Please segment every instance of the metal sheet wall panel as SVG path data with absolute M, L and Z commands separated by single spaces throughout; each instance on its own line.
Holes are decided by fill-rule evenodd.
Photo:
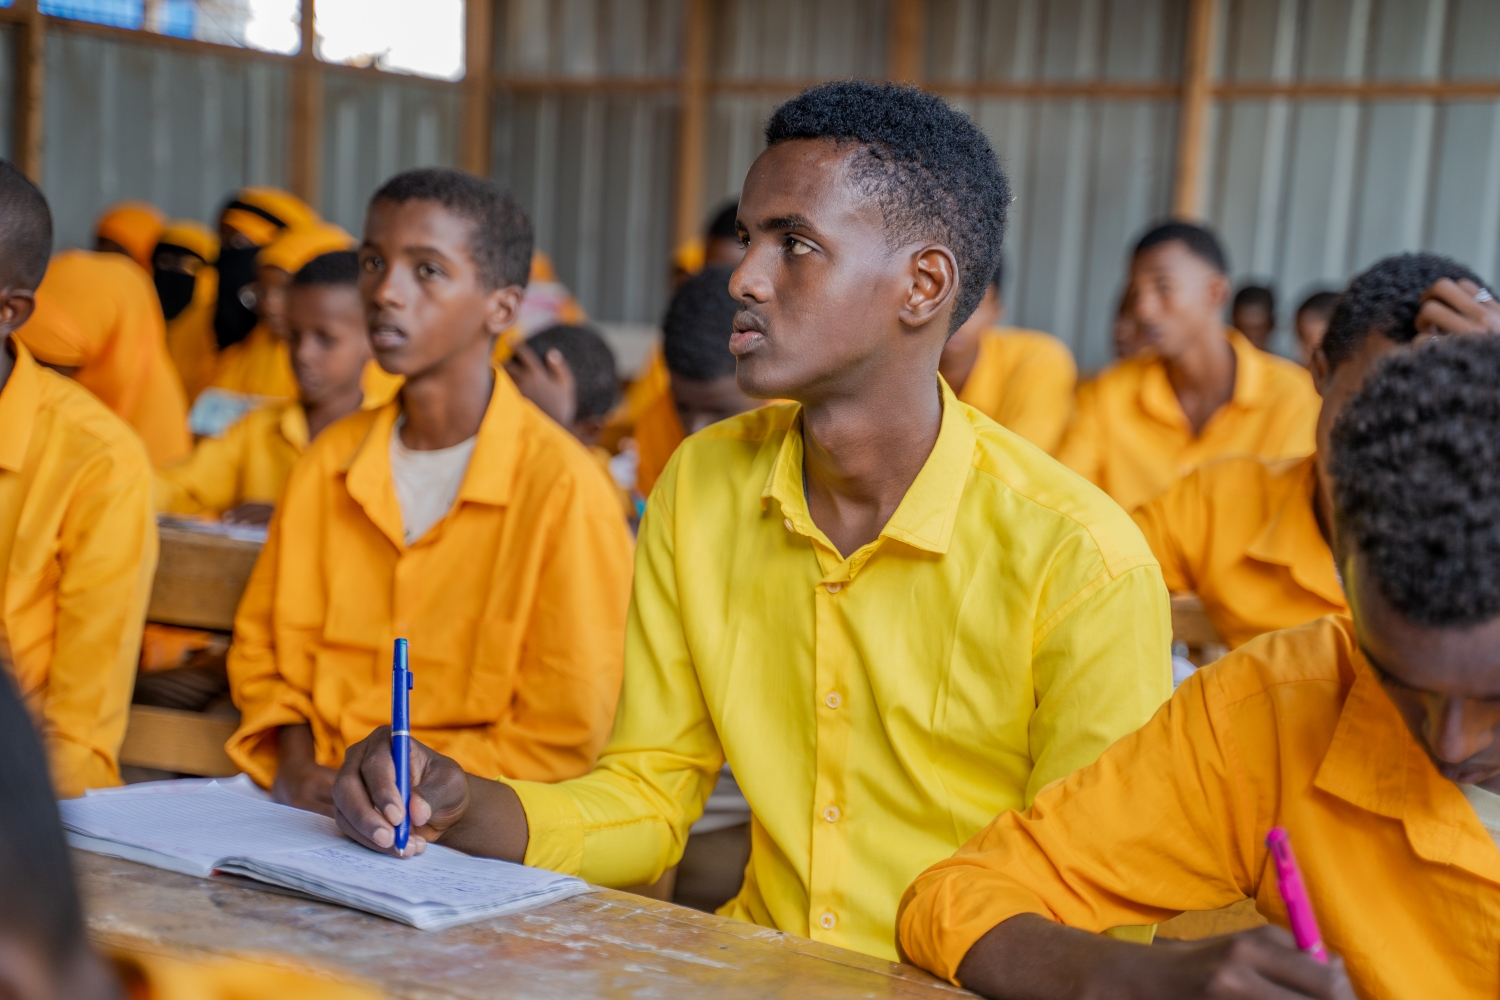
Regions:
M 46 39 L 46 103 L 44 127 L 43 185 L 52 205 L 57 247 L 92 246 L 92 223 L 101 209 L 120 199 L 139 198 L 154 202 L 172 217 L 212 218 L 228 193 L 244 184 L 283 184 L 286 164 L 287 66 L 268 60 L 191 54 L 55 28 Z
M 9 159 L 13 156 L 16 60 L 16 46 L 18 34 L 13 25 L 0 23 L 0 156 Z

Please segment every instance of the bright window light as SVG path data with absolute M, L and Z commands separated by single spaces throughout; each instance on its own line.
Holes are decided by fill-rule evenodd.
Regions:
M 463 77 L 465 4 L 462 0 L 318 0 L 315 10 L 319 57 L 326 61 L 454 80 Z
M 300 22 L 301 17 L 300 0 L 248 0 L 248 10 L 249 16 L 244 28 L 245 45 L 265 51 L 287 54 L 296 53 L 300 48 L 301 35 Z M 220 0 L 219 4 L 204 3 L 205 12 L 209 6 L 238 6 L 232 1 Z

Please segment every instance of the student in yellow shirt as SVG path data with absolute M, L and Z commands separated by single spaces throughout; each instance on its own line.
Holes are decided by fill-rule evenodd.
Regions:
M 960 399 L 1047 452 L 1055 452 L 1072 415 L 1077 370 L 1071 351 L 1055 337 L 1038 331 L 1000 326 L 1006 312 L 1001 297 L 1003 265 L 997 267 L 985 294 L 974 314 L 953 334 L 943 352 L 939 371 Z
M 740 233 L 749 250 L 728 287 L 741 306 L 730 341 L 742 390 L 758 399 L 789 399 L 714 424 L 682 444 L 650 498 L 640 532 L 620 711 L 609 745 L 592 774 L 554 785 L 494 779 L 418 742 L 413 752 L 414 849 L 431 842 L 565 872 L 611 887 L 653 883 L 676 860 L 727 759 L 753 814 L 744 887 L 721 913 L 877 956 L 894 957 L 894 916 L 901 891 L 923 867 L 949 854 L 1000 811 L 1024 807 L 1042 787 L 1081 766 L 1148 718 L 1169 691 L 1167 595 L 1140 533 L 1105 495 L 957 399 L 937 375 L 942 345 L 977 305 L 998 260 L 1009 189 L 983 132 L 936 96 L 897 86 L 842 81 L 809 89 L 774 112 L 739 203 Z M 388 731 L 382 726 L 348 754 L 336 788 L 341 827 L 360 842 L 390 851 L 395 805 Z
M 89 788 L 119 785 L 118 753 L 124 734 L 142 627 L 157 557 L 157 533 L 150 505 L 150 464 L 140 438 L 85 387 L 38 364 L 13 332 L 30 318 L 53 239 L 50 212 L 40 191 L 8 161 L 0 161 L 0 595 L 0 661 L 35 719 L 45 742 L 58 795 L 73 798 Z M 8 897 L 0 910 L 24 914 Z
M 166 322 L 167 350 L 181 379 L 190 405 L 212 377 L 217 358 L 217 348 L 212 327 L 217 291 L 217 271 L 214 266 L 218 256 L 219 239 L 210 229 L 195 220 L 174 220 L 163 229 L 153 257 L 153 280 Z
M 95 251 L 121 254 L 133 260 L 147 272 L 151 272 L 154 249 L 167 222 L 165 215 L 153 205 L 140 201 L 125 201 L 113 205 L 97 219 L 95 229 Z
M 1416 319 L 1426 290 L 1439 279 L 1480 281 L 1469 269 L 1450 259 L 1431 254 L 1405 254 L 1386 258 L 1355 278 L 1339 299 L 1325 339 L 1312 357 L 1312 373 L 1324 401 L 1317 426 L 1318 451 L 1307 458 L 1270 460 L 1249 456 L 1224 458 L 1205 465 L 1135 511 L 1134 517 L 1161 565 L 1169 591 L 1196 593 L 1219 635 L 1232 649 L 1265 632 L 1296 626 L 1330 613 L 1348 613 L 1330 548 L 1331 502 L 1326 466 L 1328 435 L 1344 404 L 1362 384 L 1378 358 L 1417 337 Z
M 1231 308 L 1231 325 L 1257 348 L 1267 351 L 1276 327 L 1276 301 L 1273 289 L 1260 285 L 1250 284 L 1241 287 L 1235 294 Z
M 479 773 L 549 782 L 588 772 L 609 733 L 618 696 L 630 578 L 630 540 L 615 498 L 584 447 L 523 398 L 492 358 L 495 337 L 514 321 L 531 255 L 531 225 L 512 199 L 487 182 L 455 170 L 411 170 L 388 181 L 371 200 L 360 254 L 362 291 L 373 351 L 383 368 L 406 379 L 396 400 L 346 417 L 320 433 L 292 470 L 238 612 L 228 670 L 242 725 L 226 745 L 230 757 L 283 802 L 332 814 L 331 785 L 346 748 L 388 718 L 392 640 L 407 637 L 418 687 L 412 701 L 412 732 Z
M 1148 350 L 1142 355 L 1113 365 L 1078 389 L 1076 415 L 1058 450 L 1058 459 L 1104 489 L 1128 512 L 1160 493 L 1200 464 L 1227 454 L 1249 454 L 1267 458 L 1301 457 L 1311 453 L 1319 400 L 1308 373 L 1297 365 L 1254 348 L 1240 332 L 1225 327 L 1222 318 L 1229 291 L 1226 262 L 1217 238 L 1205 228 L 1183 222 L 1168 222 L 1147 232 L 1136 245 L 1130 264 L 1129 308 Z
M 1500 336 L 1446 337 L 1385 356 L 1334 423 L 1330 454 L 1337 553 L 1353 613 L 1262 636 L 1185 681 L 1146 727 L 1111 747 L 1096 763 L 1040 794 L 1028 812 L 1003 814 L 954 857 L 927 870 L 906 893 L 899 923 L 901 945 L 912 961 L 992 998 L 1143 997 L 1494 998 L 1500 990 L 1494 927 L 1500 922 L 1500 478 Z M 1148 924 L 1184 911 L 1221 908 L 1247 896 L 1275 926 L 1183 945 L 1146 948 L 1085 933 L 1125 923 Z M 1296 949 L 1265 842 L 1276 825 L 1287 829 L 1332 963 L 1324 967 Z

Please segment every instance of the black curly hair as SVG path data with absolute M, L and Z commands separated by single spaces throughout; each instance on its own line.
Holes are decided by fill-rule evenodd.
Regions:
M 668 370 L 682 377 L 698 381 L 711 381 L 736 374 L 736 361 L 727 344 L 733 331 L 733 317 L 741 306 L 729 293 L 728 286 L 733 267 L 725 265 L 708 266 L 683 283 L 671 297 L 663 322 L 663 355 Z
M 1500 335 L 1479 334 L 1437 338 L 1416 347 L 1387 354 L 1341 412 L 1332 431 L 1331 471 L 1340 542 L 1361 553 L 1376 585 L 1399 613 L 1420 625 L 1460 628 L 1500 617 L 1500 391 Z
M 1229 270 L 1228 259 L 1220 241 L 1210 228 L 1181 220 L 1170 220 L 1155 225 L 1139 238 L 1131 255 L 1137 256 L 1154 247 L 1173 242 L 1180 242 L 1195 256 L 1226 276 Z
M 1331 371 L 1358 352 L 1371 332 L 1375 331 L 1398 343 L 1410 343 L 1417 335 L 1415 320 L 1421 305 L 1421 296 L 1428 287 L 1441 278 L 1468 279 L 1483 286 L 1484 282 L 1466 266 L 1450 258 L 1430 253 L 1404 253 L 1383 258 L 1353 279 L 1334 307 L 1322 345 Z
M 39 285 L 48 266 L 53 240 L 53 225 L 48 202 L 38 187 L 9 160 L 0 159 L 0 246 L 3 250 L 3 263 L 0 267 L 0 282 L 14 287 L 33 290 Z
M 314 258 L 297 271 L 292 280 L 293 286 L 321 286 L 340 285 L 358 288 L 360 275 L 358 254 L 353 251 L 341 250 L 322 254 Z
M 960 278 L 949 333 L 961 326 L 979 303 L 999 263 L 1011 191 L 988 139 L 968 116 L 946 104 L 941 98 L 907 86 L 841 80 L 812 87 L 776 108 L 765 127 L 767 146 L 798 139 L 823 139 L 858 145 L 861 152 L 851 160 L 852 173 L 862 192 L 879 204 L 888 232 L 887 243 L 893 248 L 924 238 L 936 240 L 950 249 L 956 258 Z
M 576 409 L 575 421 L 604 416 L 613 408 L 619 397 L 619 381 L 614 353 L 601 334 L 590 327 L 560 324 L 549 327 L 532 335 L 525 343 L 542 359 L 553 348 L 561 353 L 574 377 Z
M 488 290 L 511 286 L 525 286 L 528 282 L 534 239 L 532 223 L 511 194 L 492 182 L 461 171 L 444 168 L 419 168 L 396 174 L 385 182 L 370 199 L 371 206 L 383 200 L 401 204 L 414 200 L 434 201 L 473 225 L 469 251 L 483 286 Z

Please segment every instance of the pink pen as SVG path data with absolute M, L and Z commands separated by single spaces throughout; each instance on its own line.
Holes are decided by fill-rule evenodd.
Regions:
M 1275 826 L 1268 833 L 1266 841 L 1275 865 L 1279 890 L 1286 905 L 1292 932 L 1298 948 L 1320 963 L 1327 965 L 1328 958 L 1297 862 L 1291 848 L 1286 830 Z

